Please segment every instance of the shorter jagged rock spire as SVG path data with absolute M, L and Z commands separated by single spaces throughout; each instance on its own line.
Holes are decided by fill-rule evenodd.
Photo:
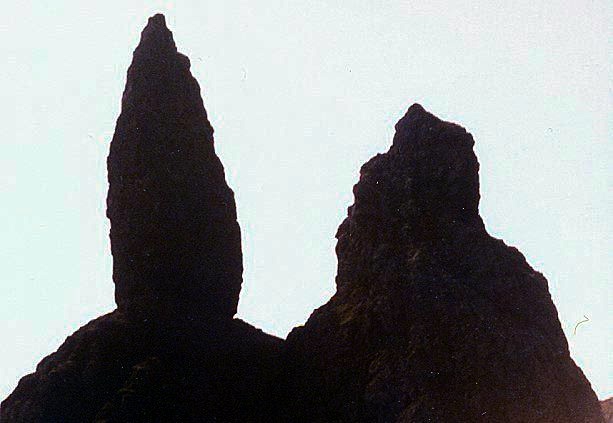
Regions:
M 489 236 L 478 213 L 479 194 L 478 165 L 472 136 L 459 126 L 437 118 L 415 104 L 398 123 L 390 151 L 376 156 L 362 167 L 359 181 L 354 188 L 355 200 L 337 234 L 337 292 L 328 303 L 315 311 L 303 328 L 297 328 L 287 337 L 288 362 L 294 366 L 289 377 L 294 382 L 293 405 L 298 421 L 389 422 L 601 422 L 597 400 L 587 380 L 573 362 L 543 275 L 531 269 L 520 252 Z
M 481 221 L 478 214 L 479 195 L 478 162 L 472 149 L 474 144 L 473 137 L 460 126 L 443 122 L 423 109 L 420 105 L 414 104 L 397 124 L 393 143 L 388 153 L 378 155 L 362 166 L 359 184 L 354 187 L 355 203 L 350 209 L 348 222 L 354 226 L 376 227 L 372 220 L 377 221 L 385 220 L 395 225 L 382 231 L 377 227 L 377 232 L 391 233 L 400 238 L 396 240 L 403 243 L 444 237 L 444 233 L 469 225 L 480 225 Z
M 144 319 L 162 317 L 172 320 L 230 319 L 236 312 L 242 277 L 242 261 L 240 235 L 233 193 L 226 183 L 222 164 L 214 152 L 213 131 L 203 105 L 198 84 L 191 74 L 189 59 L 179 53 L 162 15 L 158 14 L 150 18 L 133 56 L 122 101 L 122 111 L 117 123 L 108 159 L 109 186 L 107 215 L 111 221 L 111 244 L 114 263 L 113 276 L 116 287 L 115 297 L 119 309 L 129 315 Z
M 397 266 L 398 254 L 407 255 L 406 261 L 414 254 L 423 254 L 425 248 L 433 247 L 438 251 L 450 247 L 453 242 L 465 242 L 467 236 L 485 235 L 485 229 L 478 212 L 479 200 L 479 164 L 473 151 L 474 141 L 472 135 L 458 125 L 442 121 L 418 104 L 413 104 L 397 125 L 392 145 L 387 153 L 377 155 L 361 167 L 359 182 L 354 186 L 355 203 L 348 209 L 348 217 L 341 225 L 337 233 L 338 242 L 336 250 L 339 260 L 339 270 L 336 280 L 340 288 L 347 282 L 354 285 L 360 280 L 368 280 L 370 274 L 376 270 L 371 267 L 373 256 L 382 264 L 386 256 L 392 261 L 388 265 Z M 444 254 L 440 259 L 453 258 L 457 254 Z

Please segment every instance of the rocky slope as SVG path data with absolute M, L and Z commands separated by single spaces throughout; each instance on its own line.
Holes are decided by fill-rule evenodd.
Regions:
M 457 125 L 441 121 L 415 104 L 397 125 L 392 148 L 365 164 L 354 190 L 355 202 L 337 233 L 338 274 L 336 295 L 284 342 L 234 318 L 242 279 L 241 245 L 233 196 L 214 148 L 212 130 L 187 58 L 178 53 L 161 14 L 150 18 L 128 72 L 126 87 L 108 161 L 110 188 L 108 198 L 117 310 L 85 325 L 38 365 L 36 372 L 23 378 L 14 392 L 1 404 L 0 421 L 8 422 L 400 422 L 602 422 L 599 405 L 589 383 L 571 359 L 544 277 L 528 265 L 520 252 L 489 236 L 478 213 L 479 193 L 478 165 L 471 135 Z

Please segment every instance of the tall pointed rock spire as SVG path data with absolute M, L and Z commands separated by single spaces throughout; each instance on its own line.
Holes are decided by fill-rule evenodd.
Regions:
M 160 317 L 183 320 L 230 319 L 236 311 L 242 278 L 242 263 L 240 231 L 236 218 L 234 195 L 226 183 L 222 165 L 214 150 L 213 133 L 201 98 L 198 84 L 191 74 L 189 59 L 178 52 L 163 16 L 158 14 L 150 18 L 133 56 L 122 101 L 122 112 L 118 119 L 108 158 L 109 191 L 107 201 L 107 215 L 111 222 L 111 243 L 113 258 L 113 278 L 116 286 L 115 297 L 119 310 L 129 315 L 144 319 Z

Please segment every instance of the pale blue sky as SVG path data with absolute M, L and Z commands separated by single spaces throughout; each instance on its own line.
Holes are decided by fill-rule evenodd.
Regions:
M 100 2 L 3 1 L 0 19 L 0 74 L 2 146 L 0 157 L 0 323 L 0 400 L 12 390 L 19 379 L 86 321 L 114 308 L 107 221 L 105 217 L 106 158 L 133 49 L 149 15 L 163 11 L 179 49 L 191 58 L 193 72 L 200 83 L 229 183 L 235 189 L 244 247 L 245 271 L 238 316 L 271 333 L 284 336 L 333 294 L 336 265 L 334 234 L 352 200 L 351 189 L 362 163 L 390 146 L 394 124 L 414 101 L 443 118 L 458 122 L 474 135 L 481 168 L 482 200 L 480 210 L 490 233 L 519 248 L 535 268 L 545 274 L 573 355 L 601 398 L 613 395 L 611 288 L 612 158 L 612 7 L 608 1 L 504 2 L 348 0 L 340 1 L 108 1 Z M 590 319 L 573 334 L 573 327 L 586 315 Z

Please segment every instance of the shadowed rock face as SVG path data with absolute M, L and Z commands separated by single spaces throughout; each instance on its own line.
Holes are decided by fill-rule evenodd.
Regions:
M 543 275 L 533 270 L 517 250 L 488 235 L 478 214 L 479 190 L 477 160 L 473 152 L 473 138 L 461 127 L 438 119 L 415 104 L 398 123 L 392 147 L 387 153 L 376 156 L 362 167 L 359 183 L 354 187 L 355 201 L 338 231 L 338 259 L 337 292 L 328 304 L 315 311 L 303 328 L 295 329 L 287 339 L 286 347 L 294 388 L 290 395 L 302 403 L 293 405 L 301 421 L 397 422 L 600 422 L 597 400 L 587 380 L 573 362 Z
M 213 135 L 202 101 L 198 84 L 191 75 L 189 59 L 178 52 L 162 15 L 152 17 L 143 32 L 128 73 L 121 114 L 118 120 L 108 159 L 109 190 L 107 215 L 111 221 L 111 240 L 116 303 L 122 312 L 144 318 L 179 319 L 231 319 L 236 312 L 242 278 L 241 243 L 233 193 L 225 182 L 223 168 L 214 150 Z
M 415 104 L 398 124 L 392 147 L 363 166 L 359 183 L 354 188 L 355 202 L 337 233 L 338 274 L 336 295 L 313 314 L 305 326 L 294 330 L 285 343 L 235 318 L 242 272 L 240 237 L 232 191 L 227 186 L 221 164 L 214 151 L 212 131 L 187 59 L 178 53 L 161 14 L 149 19 L 131 65 L 108 162 L 110 184 L 108 206 L 118 309 L 89 323 L 68 338 L 57 351 L 41 361 L 35 373 L 24 377 L 0 409 L 1 422 L 262 422 L 602 422 L 599 405 L 585 377 L 573 363 L 543 276 L 532 269 L 518 251 L 489 236 L 478 213 L 479 193 L 478 168 L 471 135 L 457 125 L 441 121 Z

